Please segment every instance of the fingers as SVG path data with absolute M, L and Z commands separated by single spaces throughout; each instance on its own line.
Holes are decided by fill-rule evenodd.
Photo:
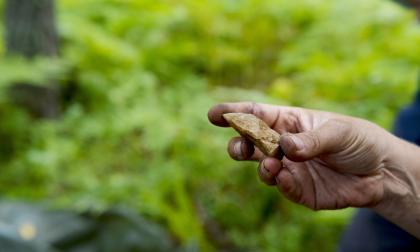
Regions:
M 283 167 L 277 175 L 275 179 L 277 187 L 282 194 L 287 198 L 292 201 L 306 206 L 312 209 L 316 209 L 316 197 L 314 188 L 314 184 L 310 170 L 305 163 L 299 162 L 294 162 L 284 157 L 283 162 Z
M 273 158 L 268 157 L 262 160 L 258 168 L 258 175 L 259 173 L 260 180 L 268 185 L 275 185 L 276 183 L 276 177 L 280 171 L 282 167 L 282 164 L 280 160 Z
M 241 102 L 237 103 L 227 103 L 219 104 L 211 108 L 208 113 L 208 117 L 210 122 L 218 126 L 225 127 L 229 126 L 225 119 L 222 116 L 223 114 L 228 113 L 246 113 L 253 114 L 266 122 L 270 126 L 274 125 L 278 117 L 279 111 L 279 107 L 271 105 L 266 104 L 262 104 L 250 102 Z
M 352 127 L 350 123 L 346 121 L 334 119 L 328 121 L 316 129 L 296 134 L 283 134 L 280 139 L 280 145 L 286 156 L 293 161 L 305 161 L 323 154 L 329 154 L 339 152 L 343 150 L 348 142 L 352 137 L 351 133 Z
M 286 158 L 281 161 L 274 158 L 268 157 L 261 162 L 258 169 L 258 173 L 261 180 L 268 185 L 275 185 L 284 196 L 290 200 L 296 203 L 302 204 L 312 209 L 316 209 L 316 198 L 314 188 L 314 183 L 312 179 L 311 173 L 305 163 L 299 162 L 294 162 Z
M 302 164 L 298 163 L 294 163 L 289 160 L 285 159 L 284 168 L 279 172 L 275 178 L 276 185 L 280 192 L 287 198 L 297 203 L 301 197 L 302 191 L 301 185 L 297 176 L 297 173 L 302 173 L 304 168 Z
M 231 158 L 235 160 L 241 161 L 246 160 L 253 160 L 257 161 L 262 159 L 264 156 L 262 152 L 259 149 L 255 148 L 253 144 L 245 138 L 241 137 L 235 137 L 230 140 L 230 141 L 228 145 L 228 152 Z

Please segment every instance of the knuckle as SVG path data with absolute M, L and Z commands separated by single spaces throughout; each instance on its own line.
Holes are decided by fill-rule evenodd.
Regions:
M 321 146 L 321 142 L 319 136 L 314 132 L 311 131 L 307 133 L 308 135 L 308 137 L 306 138 L 308 142 L 308 145 L 312 147 L 311 148 L 315 149 L 319 149 Z
M 260 105 L 261 104 L 259 104 L 255 102 L 250 102 L 249 105 L 250 109 L 249 110 L 251 114 L 253 114 L 259 118 L 263 118 L 264 116 L 264 112 Z
M 261 163 L 259 164 L 257 171 L 258 169 L 258 174 L 261 181 L 266 184 L 269 185 L 275 185 L 276 183 L 275 179 L 267 172 Z
M 335 132 L 335 138 L 341 139 L 340 140 L 338 145 L 342 147 L 340 148 L 345 148 L 352 145 L 356 140 L 357 138 L 357 134 L 355 134 L 355 128 L 352 122 L 348 120 L 337 118 L 335 119 L 331 119 L 329 123 L 331 132 Z
M 346 120 L 339 118 L 329 119 L 328 123 L 333 130 L 341 135 L 346 135 L 350 134 L 353 129 L 352 123 L 347 120 Z

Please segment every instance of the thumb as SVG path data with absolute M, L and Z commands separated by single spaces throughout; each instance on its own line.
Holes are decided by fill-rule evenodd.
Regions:
M 349 140 L 351 139 L 351 130 L 352 128 L 350 123 L 346 121 L 331 119 L 316 129 L 296 134 L 285 134 L 280 137 L 280 145 L 285 154 L 290 160 L 297 161 L 306 161 L 323 154 L 329 154 L 339 152 L 345 149 Z

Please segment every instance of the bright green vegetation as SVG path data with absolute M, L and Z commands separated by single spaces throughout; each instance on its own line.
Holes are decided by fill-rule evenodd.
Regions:
M 250 100 L 330 110 L 367 118 L 389 128 L 397 110 L 409 101 L 415 89 L 416 71 L 420 61 L 420 33 L 416 25 L 414 15 L 387 1 L 281 0 L 177 0 L 59 0 L 58 5 L 58 23 L 61 40 L 61 57 L 54 61 L 42 59 L 31 62 L 4 57 L 4 47 L 0 45 L 0 140 L 0 192 L 8 197 L 28 199 L 77 210 L 93 209 L 100 211 L 114 205 L 128 206 L 161 223 L 183 244 L 198 244 L 202 251 L 216 251 L 225 246 L 239 247 L 243 251 L 333 251 L 351 211 L 314 212 L 292 204 L 282 198 L 274 188 L 267 187 L 258 181 L 254 163 L 242 163 L 231 161 L 225 151 L 228 139 L 235 134 L 232 130 L 215 128 L 208 123 L 206 114 L 209 107 L 220 101 Z M 69 95 L 63 102 L 63 113 L 59 121 L 32 120 L 24 111 L 8 103 L 4 90 L 12 81 L 29 80 L 41 83 L 47 78 L 58 79 Z

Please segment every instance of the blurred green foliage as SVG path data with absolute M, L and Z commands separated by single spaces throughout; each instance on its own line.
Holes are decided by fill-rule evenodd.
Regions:
M 208 124 L 206 116 L 209 106 L 221 101 L 249 100 L 310 107 L 346 113 L 370 119 L 388 128 L 397 109 L 409 101 L 415 88 L 416 69 L 420 61 L 420 34 L 413 14 L 389 2 L 376 0 L 335 1 L 331 0 L 203 0 L 59 0 L 58 5 L 58 23 L 61 40 L 60 59 L 39 59 L 31 61 L 5 57 L 4 46 L 0 45 L 0 163 L 0 189 L 6 197 L 41 200 L 53 205 L 81 210 L 90 209 L 101 211 L 113 205 L 129 206 L 165 225 L 182 244 L 196 244 L 204 251 L 238 248 L 243 251 L 332 251 L 351 211 L 313 212 L 290 203 L 282 198 L 275 189 L 267 187 L 258 182 L 254 163 L 240 163 L 230 160 L 225 151 L 227 140 L 235 134 L 230 129 L 218 129 Z M 57 80 L 65 91 L 62 115 L 58 121 L 34 120 L 22 109 L 11 104 L 5 90 L 12 82 L 28 80 L 41 84 L 49 79 Z

